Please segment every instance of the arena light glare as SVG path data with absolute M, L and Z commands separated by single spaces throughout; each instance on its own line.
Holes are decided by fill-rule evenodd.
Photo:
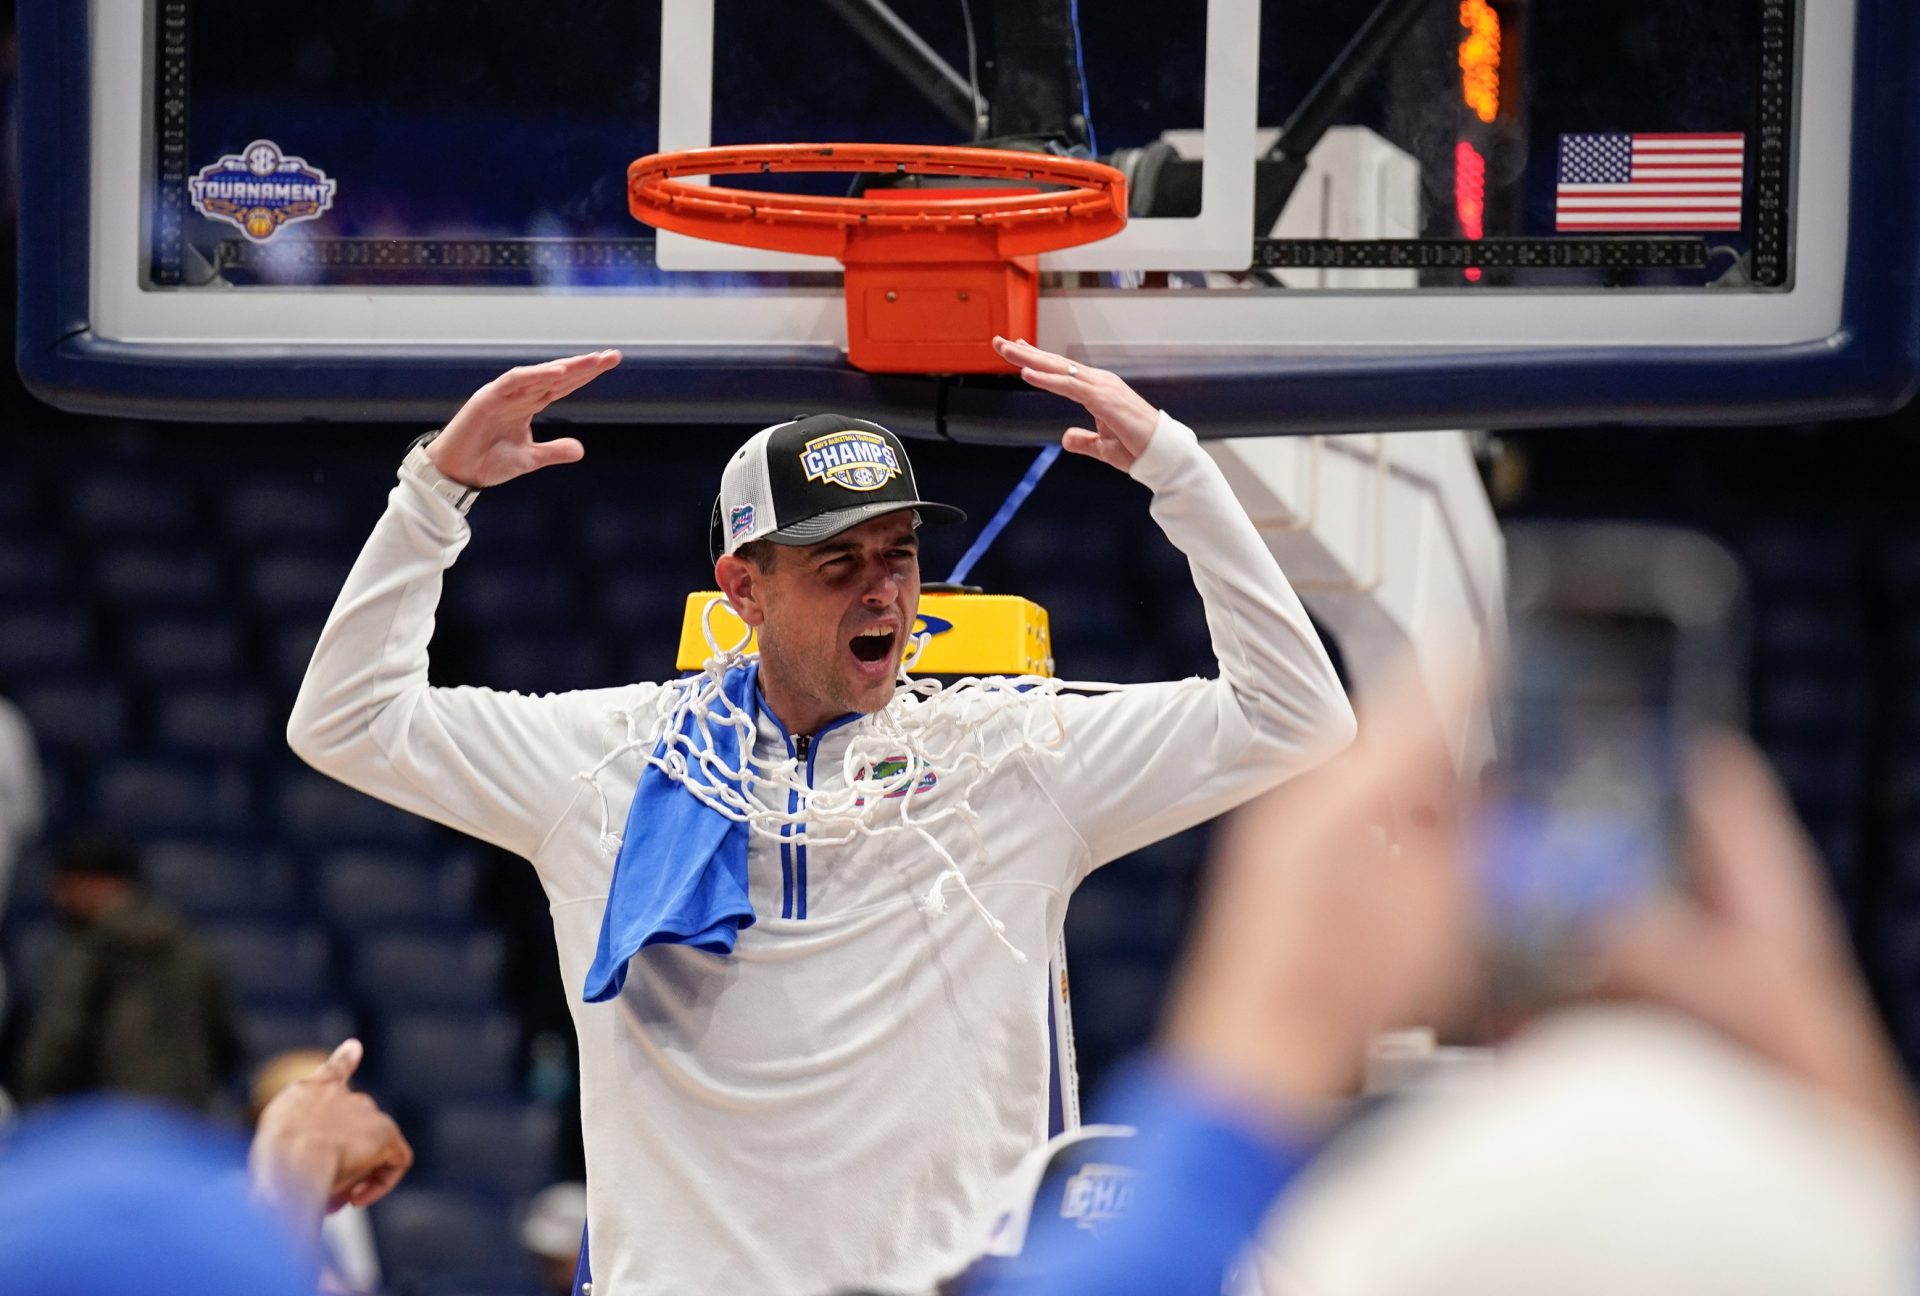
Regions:
M 1500 79 L 1502 44 L 1502 26 L 1500 17 L 1487 0 L 1460 0 L 1459 21 L 1465 32 L 1459 48 L 1458 61 L 1462 76 L 1462 94 L 1464 102 L 1483 123 L 1493 123 L 1500 111 Z
M 1456 142 L 1455 159 L 1455 199 L 1458 224 L 1463 237 L 1474 240 L 1483 238 L 1485 229 L 1486 165 L 1484 157 L 1469 141 L 1461 140 Z M 1478 282 L 1482 272 L 1475 267 L 1466 269 L 1465 276 L 1471 282 Z

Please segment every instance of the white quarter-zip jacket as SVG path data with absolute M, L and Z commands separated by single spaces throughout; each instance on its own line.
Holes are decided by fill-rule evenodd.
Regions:
M 325 626 L 288 726 L 292 747 L 313 766 L 360 790 L 529 858 L 546 888 L 579 1042 L 594 1296 L 818 1296 L 847 1287 L 921 1293 L 979 1253 L 997 1185 L 1049 1131 L 1049 961 L 1071 892 L 1093 868 L 1220 813 L 1339 751 L 1354 734 L 1354 717 L 1304 610 L 1219 471 L 1189 429 L 1165 415 L 1130 475 L 1153 491 L 1152 516 L 1190 560 L 1221 675 L 1015 702 L 1059 708 L 1066 737 L 1054 751 L 1011 758 L 969 790 L 979 836 L 956 816 L 931 829 L 1027 961 L 1017 962 L 965 900 L 930 915 L 919 904 L 946 865 L 912 832 L 870 834 L 836 846 L 751 840 L 748 884 L 757 919 L 726 958 L 672 945 L 642 950 L 616 1000 L 588 1005 L 578 995 L 594 953 L 614 858 L 602 836 L 602 795 L 616 830 L 623 825 L 644 760 L 635 751 L 582 778 L 628 738 L 627 716 L 658 711 L 659 683 L 541 696 L 428 685 L 428 648 L 444 573 L 470 538 L 464 515 L 405 470 Z M 760 762 L 799 756 L 814 787 L 840 787 L 846 742 L 869 719 L 851 716 L 798 744 L 763 707 L 754 752 Z M 907 725 L 977 703 L 961 694 L 892 703 Z M 912 796 L 918 819 L 962 787 L 936 781 Z M 977 712 L 983 741 L 1008 716 Z

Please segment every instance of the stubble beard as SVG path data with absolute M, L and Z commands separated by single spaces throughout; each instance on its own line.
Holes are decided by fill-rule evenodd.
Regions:
M 897 659 L 884 693 L 877 687 L 870 694 L 838 669 L 838 660 L 827 661 L 822 655 L 788 653 L 778 641 L 769 644 L 763 639 L 760 650 L 762 676 L 769 674 L 782 686 L 800 694 L 807 703 L 816 705 L 836 718 L 850 713 L 873 714 L 890 703 L 897 689 L 898 667 Z M 836 640 L 831 651 L 844 653 L 845 647 Z

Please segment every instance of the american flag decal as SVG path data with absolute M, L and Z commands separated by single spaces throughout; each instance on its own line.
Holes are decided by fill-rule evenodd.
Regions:
M 1741 225 L 1746 137 L 1735 134 L 1567 134 L 1560 137 L 1555 230 L 1570 232 L 1737 231 Z

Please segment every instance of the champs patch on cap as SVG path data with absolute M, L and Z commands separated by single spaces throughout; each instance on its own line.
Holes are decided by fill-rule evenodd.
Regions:
M 873 432 L 847 429 L 812 438 L 804 443 L 798 457 L 808 481 L 829 483 L 855 491 L 876 491 L 901 474 L 899 459 L 885 437 Z
M 915 522 L 960 522 L 966 517 L 960 509 L 920 497 L 908 451 L 899 438 L 883 426 L 843 414 L 821 413 L 797 418 L 759 430 L 728 460 L 711 516 L 710 541 L 715 559 L 762 538 L 782 545 L 811 545 L 886 513 L 912 510 Z

